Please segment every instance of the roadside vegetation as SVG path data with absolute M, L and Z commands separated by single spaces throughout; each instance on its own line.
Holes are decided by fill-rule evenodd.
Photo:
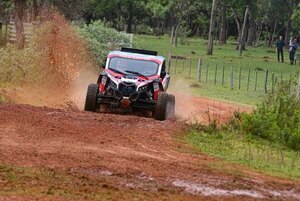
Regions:
M 272 175 L 300 179 L 300 99 L 294 94 L 290 92 L 290 83 L 283 82 L 278 88 L 275 94 L 266 96 L 253 112 L 249 114 L 236 112 L 234 117 L 227 125 L 218 126 L 217 122 L 213 120 L 209 125 L 195 124 L 191 125 L 189 133 L 185 138 L 186 142 L 190 144 L 195 148 L 210 155 L 234 162 L 249 166 Z
M 109 52 L 109 51 L 119 49 L 121 45 L 122 46 L 128 47 L 132 45 L 131 44 L 129 38 L 126 34 L 118 32 L 116 30 L 105 25 L 105 23 L 100 20 L 97 20 L 87 25 L 81 26 L 83 27 L 78 28 L 78 32 L 81 37 L 87 42 L 89 49 L 93 55 L 93 57 L 96 61 L 98 65 L 102 64 L 102 63 L 106 57 Z

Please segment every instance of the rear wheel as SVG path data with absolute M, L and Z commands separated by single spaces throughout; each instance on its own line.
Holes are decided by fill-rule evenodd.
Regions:
M 85 111 L 87 111 L 96 112 L 97 110 L 97 97 L 99 93 L 99 86 L 96 84 L 90 84 L 88 87 L 86 98 L 85 105 Z
M 170 99 L 168 94 L 164 92 L 159 92 L 157 101 L 156 106 L 156 108 L 154 112 L 154 119 L 163 121 L 167 119 L 167 110 L 169 102 L 169 98 Z

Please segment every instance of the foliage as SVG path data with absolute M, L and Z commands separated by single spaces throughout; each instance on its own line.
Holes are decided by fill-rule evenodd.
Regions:
M 29 47 L 24 49 L 25 50 L 19 50 L 13 45 L 9 44 L 7 47 L 3 48 L 0 49 L 0 83 L 13 83 L 17 81 L 24 80 L 33 80 L 36 75 L 37 66 L 34 65 L 33 62 L 38 56 L 38 53 L 33 50 L 33 49 Z
M 243 118 L 243 129 L 246 133 L 277 143 L 282 144 L 294 150 L 300 150 L 300 100 L 295 95 L 290 93 L 290 87 L 291 87 L 289 82 L 284 82 L 277 89 L 275 94 L 269 94 L 261 104 L 257 108 L 252 114 L 245 114 Z
M 121 46 L 130 46 L 130 40 L 128 36 L 123 33 L 120 33 L 115 30 L 111 28 L 108 28 L 103 22 L 98 20 L 99 21 L 95 21 L 88 25 L 84 25 L 83 27 L 78 29 L 79 34 L 86 40 L 88 44 L 91 51 L 99 64 L 105 59 L 107 55 L 110 50 L 114 50 L 120 47 Z
M 9 15 L 13 10 L 14 9 L 13 2 L 10 0 L 1 0 L 0 3 L 0 24 L 3 20 L 4 21 L 8 20 Z
M 32 38 L 30 42 L 26 48 L 22 50 L 18 50 L 15 46 L 11 44 L 4 48 L 0 49 L 0 83 L 14 83 L 19 80 L 26 81 L 40 82 L 44 86 L 60 87 L 64 89 L 85 70 L 94 70 L 95 64 L 89 52 L 86 47 L 87 46 L 85 40 L 81 38 L 77 32 L 75 27 L 71 26 L 61 15 L 54 11 L 49 11 L 44 13 L 39 24 L 35 26 Z

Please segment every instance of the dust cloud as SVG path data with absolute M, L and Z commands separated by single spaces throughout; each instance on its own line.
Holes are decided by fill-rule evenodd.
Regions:
M 76 110 L 82 110 L 83 108 L 86 91 L 88 84 L 95 82 L 98 74 L 96 64 L 92 57 L 85 41 L 78 34 L 75 27 L 69 24 L 65 18 L 56 11 L 44 9 L 40 17 L 40 22 L 34 25 L 34 36 L 28 48 L 32 48 L 37 54 L 36 60 L 32 61 L 32 66 L 35 66 L 36 78 L 33 82 L 27 82 L 19 86 L 12 89 L 4 89 L 4 93 L 10 98 L 11 102 L 22 104 L 26 104 Z
M 175 110 L 176 116 L 177 116 L 185 120 L 199 121 L 198 120 L 197 114 L 202 113 L 205 111 L 199 110 L 199 105 L 195 105 L 194 101 L 195 97 L 192 96 L 192 92 L 190 87 L 188 85 L 183 79 L 177 78 L 176 80 L 172 79 L 171 80 L 170 87 L 168 93 L 175 95 L 176 101 L 176 105 Z

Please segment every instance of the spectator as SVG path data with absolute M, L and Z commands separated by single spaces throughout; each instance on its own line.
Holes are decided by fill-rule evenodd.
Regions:
M 284 62 L 284 57 L 283 53 L 285 45 L 285 43 L 283 39 L 282 40 L 282 36 L 280 36 L 278 41 L 276 43 L 277 54 L 278 62 L 280 62 L 280 54 L 281 56 L 281 62 Z
M 289 44 L 289 46 L 291 46 L 293 41 L 293 37 L 290 37 Z
M 298 47 L 297 39 L 293 39 L 289 46 L 289 50 L 290 56 L 289 55 L 290 60 L 290 64 L 293 65 L 294 63 L 294 59 L 295 53 Z

